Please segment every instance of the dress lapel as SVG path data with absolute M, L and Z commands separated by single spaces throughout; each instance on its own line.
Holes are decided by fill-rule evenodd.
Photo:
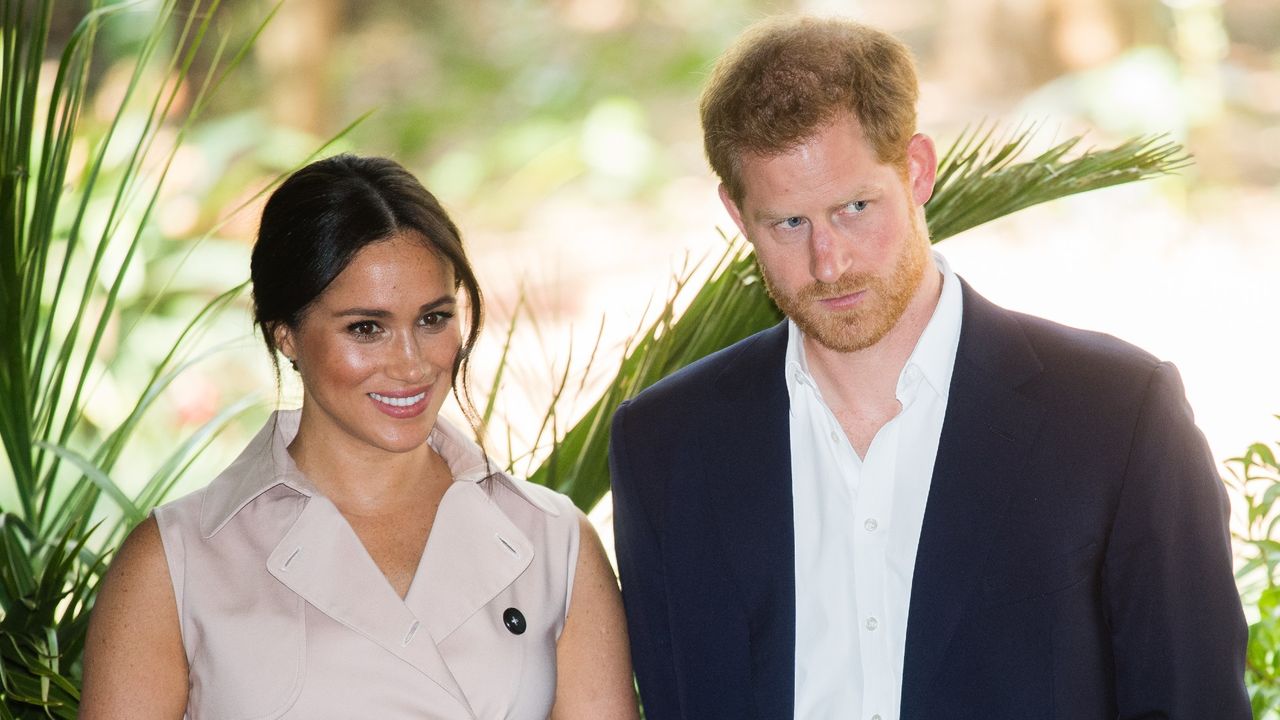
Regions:
M 981 568 L 998 525 L 1008 508 L 1011 491 L 1017 482 L 1042 421 L 1042 410 L 1014 389 L 1042 369 L 1017 322 L 964 285 L 964 317 L 948 403 L 918 549 L 911 594 L 902 685 L 902 719 L 917 720 L 966 605 L 973 600 Z
M 249 501 L 281 482 L 307 498 L 305 506 L 266 560 L 269 574 L 317 609 L 410 664 L 442 688 L 471 718 L 476 716 L 437 645 L 520 576 L 533 563 L 534 545 L 490 497 L 484 482 L 492 475 L 482 450 L 441 418 L 429 440 L 446 461 L 455 480 L 443 497 L 411 587 L 402 601 L 339 510 L 298 471 L 286 449 L 299 429 L 299 411 L 278 412 L 231 469 L 213 483 L 202 513 L 202 533 L 210 538 Z M 519 483 L 507 481 L 509 488 L 546 514 L 559 514 L 555 506 L 523 490 Z
M 474 713 L 426 627 L 429 616 L 416 613 L 397 595 L 339 511 L 327 498 L 317 494 L 311 498 L 297 520 L 268 557 L 268 570 L 274 577 L 317 609 L 372 641 L 417 669 L 442 688 L 473 718 Z M 423 566 L 421 562 L 417 571 L 420 576 Z
M 441 643 L 468 618 L 512 584 L 531 564 L 535 551 L 532 543 L 495 504 L 481 484 L 472 482 L 454 482 L 442 501 L 417 574 L 406 598 L 406 603 L 424 622 L 427 630 L 436 643 Z

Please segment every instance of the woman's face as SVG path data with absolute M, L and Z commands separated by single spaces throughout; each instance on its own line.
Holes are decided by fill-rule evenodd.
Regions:
M 282 352 L 296 363 L 304 388 L 302 429 L 317 435 L 309 440 L 339 445 L 351 440 L 387 452 L 406 452 L 422 446 L 433 427 L 439 410 L 450 389 L 452 367 L 461 343 L 452 269 L 415 234 L 400 234 L 364 247 L 307 310 L 296 328 L 280 327 L 276 340 Z

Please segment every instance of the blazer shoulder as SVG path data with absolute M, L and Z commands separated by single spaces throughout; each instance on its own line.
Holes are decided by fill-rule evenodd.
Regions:
M 718 390 L 732 389 L 744 383 L 754 383 L 760 375 L 769 373 L 775 366 L 781 374 L 787 339 L 787 327 L 784 321 L 697 360 L 665 377 L 639 393 L 626 403 L 632 411 L 641 414 L 654 409 L 703 404 L 709 395 Z
M 1100 368 L 1112 373 L 1133 374 L 1148 374 L 1162 364 L 1161 360 L 1149 352 L 1129 342 L 1104 332 L 1078 328 L 1023 313 L 1009 312 L 1021 327 L 1047 369 Z
M 1148 373 L 1162 363 L 1150 353 L 1130 343 L 1106 333 L 1074 327 L 1023 312 L 1007 309 L 991 302 L 964 283 L 964 304 L 960 354 L 991 368 L 1009 368 L 1011 358 L 1023 358 L 1013 361 L 1013 366 L 1039 365 L 1050 373 L 1085 368 L 1104 368 L 1111 372 Z

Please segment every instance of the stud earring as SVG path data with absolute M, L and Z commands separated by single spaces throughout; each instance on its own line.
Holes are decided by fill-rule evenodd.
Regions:
M 298 371 L 298 366 L 296 360 L 293 358 L 287 358 L 290 365 L 294 371 Z

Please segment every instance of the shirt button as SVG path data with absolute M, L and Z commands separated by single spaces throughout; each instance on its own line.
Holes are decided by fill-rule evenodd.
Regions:
M 839 436 L 836 431 L 833 430 L 831 433 L 831 439 L 833 443 L 839 443 Z
M 874 617 L 868 617 L 864 624 L 865 628 L 869 631 L 873 631 L 877 629 L 878 625 L 878 620 Z
M 870 720 L 882 720 L 881 715 L 877 714 L 875 714 L 871 716 Z
M 878 527 L 878 522 L 873 518 L 867 519 L 864 523 L 864 527 L 867 532 L 874 532 Z

